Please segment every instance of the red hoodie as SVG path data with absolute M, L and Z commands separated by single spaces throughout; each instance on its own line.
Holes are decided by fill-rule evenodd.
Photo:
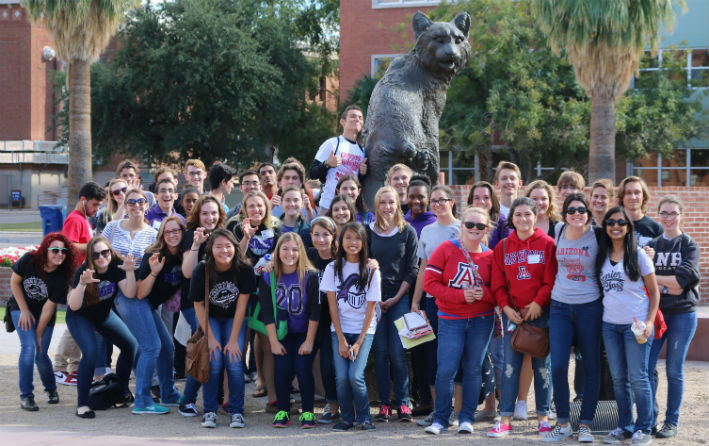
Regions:
M 532 235 L 522 242 L 514 231 L 506 239 L 506 244 L 501 241 L 495 246 L 491 288 L 500 308 L 514 304 L 519 310 L 534 301 L 542 307 L 549 306 L 551 292 L 557 271 L 557 263 L 554 246 L 554 240 L 537 227 Z
M 477 268 L 477 277 L 471 270 L 466 258 L 460 248 L 450 241 L 444 241 L 432 254 L 428 261 L 424 277 L 423 287 L 425 291 L 435 297 L 440 311 L 439 317 L 446 319 L 468 318 L 492 313 L 496 304 L 495 299 L 489 287 L 493 260 L 493 250 L 487 249 L 480 253 L 469 253 L 471 259 Z M 466 302 L 464 296 L 464 290 L 472 285 L 474 279 L 483 289 L 483 295 L 482 299 L 471 304 Z

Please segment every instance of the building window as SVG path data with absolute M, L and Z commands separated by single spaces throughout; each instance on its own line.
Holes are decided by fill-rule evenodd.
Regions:
M 376 79 L 381 79 L 385 73 L 389 66 L 392 61 L 401 54 L 377 54 L 371 56 L 371 76 Z
M 441 0 L 372 0 L 372 8 L 382 8 L 405 7 L 428 6 L 432 6 L 441 3 Z M 449 1 L 449 3 L 453 3 L 455 1 Z
M 709 87 L 709 49 L 680 49 L 675 51 L 667 50 L 658 50 L 656 55 L 647 50 L 643 58 L 647 65 L 639 70 L 639 76 L 633 78 L 632 88 L 641 88 L 645 86 L 656 84 L 652 79 L 662 67 L 663 58 L 671 57 L 683 59 L 688 83 L 693 88 L 705 88 Z
M 629 173 L 641 177 L 651 186 L 709 186 L 709 148 L 680 148 L 673 151 L 671 157 L 667 158 L 659 154 L 653 154 L 649 157 L 637 159 L 629 164 Z

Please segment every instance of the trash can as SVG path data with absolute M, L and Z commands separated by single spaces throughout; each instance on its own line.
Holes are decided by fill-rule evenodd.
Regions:
M 43 235 L 45 236 L 50 233 L 54 232 L 58 232 L 62 230 L 63 224 L 65 217 L 65 207 L 60 205 L 43 205 L 39 207 L 42 223 Z

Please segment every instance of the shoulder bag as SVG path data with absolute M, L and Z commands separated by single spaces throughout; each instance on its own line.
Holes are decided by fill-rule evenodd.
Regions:
M 186 343 L 186 360 L 185 369 L 194 379 L 203 384 L 209 382 L 210 372 L 210 358 L 208 342 L 209 324 L 209 275 L 207 266 L 205 263 L 205 277 L 204 275 L 205 285 L 204 297 L 206 316 L 206 327 L 199 327 Z

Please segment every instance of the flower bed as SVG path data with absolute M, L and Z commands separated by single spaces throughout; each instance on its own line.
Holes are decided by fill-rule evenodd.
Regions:
M 9 267 L 21 257 L 26 253 L 35 250 L 39 247 L 36 244 L 31 246 L 23 247 L 12 247 L 0 249 L 0 267 Z

